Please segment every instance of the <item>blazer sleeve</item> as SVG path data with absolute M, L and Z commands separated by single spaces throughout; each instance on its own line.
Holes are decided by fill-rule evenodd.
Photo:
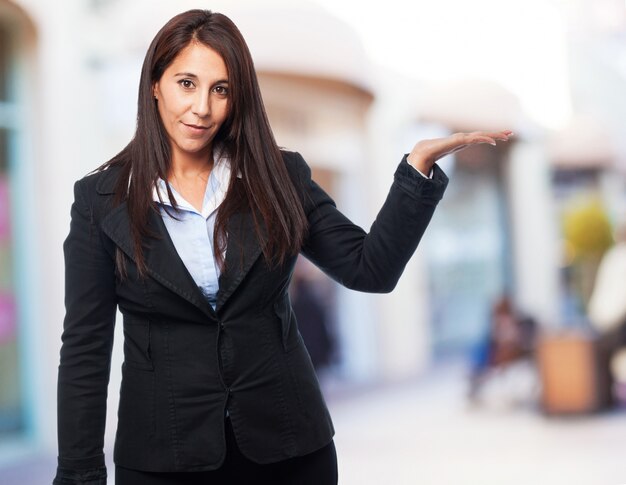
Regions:
M 392 185 L 384 203 L 368 233 L 352 222 L 336 208 L 335 201 L 311 179 L 311 170 L 301 156 L 296 153 L 295 158 L 304 197 L 304 208 L 310 226 L 301 253 L 339 283 L 351 289 L 365 292 L 380 293 L 391 292 L 395 287 L 407 263 L 416 249 L 447 186 L 448 179 L 438 165 L 434 165 L 431 179 L 424 177 L 407 162 L 405 154 L 396 170 Z
M 65 304 L 66 312 L 63 324 L 62 341 L 58 371 L 57 404 L 58 462 L 57 473 L 52 485 L 106 485 L 107 478 L 103 450 L 106 415 L 106 403 L 110 369 L 116 310 L 115 276 L 113 260 L 102 245 L 99 228 L 94 222 L 92 206 L 87 204 L 83 193 L 86 182 L 85 177 L 74 184 L 74 201 L 71 207 L 71 220 L 69 233 L 63 244 L 65 264 Z

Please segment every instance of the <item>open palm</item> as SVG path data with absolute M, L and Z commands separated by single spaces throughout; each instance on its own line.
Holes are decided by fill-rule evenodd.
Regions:
M 433 139 L 422 140 L 417 143 L 407 158 L 407 161 L 417 169 L 425 173 L 429 173 L 434 163 L 438 160 L 447 155 L 464 149 L 472 145 L 486 143 L 496 145 L 496 140 L 507 141 L 514 133 L 510 130 L 494 132 L 479 131 L 468 133 L 456 133 L 446 137 Z

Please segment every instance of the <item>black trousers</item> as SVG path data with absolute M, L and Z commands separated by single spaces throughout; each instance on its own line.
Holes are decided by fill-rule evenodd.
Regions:
M 237 446 L 231 424 L 227 417 L 226 422 L 226 437 L 227 451 L 224 464 L 217 470 L 202 472 L 148 472 L 130 469 L 116 465 L 115 470 L 115 485 L 250 485 L 261 484 L 284 485 L 337 485 L 338 481 L 337 459 L 334 441 L 314 452 L 301 457 L 296 457 L 276 463 L 262 465 L 251 461 L 244 456 Z

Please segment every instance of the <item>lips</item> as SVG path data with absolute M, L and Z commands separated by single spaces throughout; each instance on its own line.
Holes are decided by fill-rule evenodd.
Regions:
M 192 124 L 182 123 L 186 126 L 193 129 L 200 130 L 204 130 L 209 128 L 206 126 L 196 125 Z
M 195 138 L 198 137 L 202 137 L 208 132 L 209 128 L 208 126 L 189 124 L 181 122 L 187 135 Z
M 206 126 L 198 125 L 194 125 L 190 123 L 183 123 L 183 125 L 187 126 L 196 130 L 206 130 L 210 127 Z

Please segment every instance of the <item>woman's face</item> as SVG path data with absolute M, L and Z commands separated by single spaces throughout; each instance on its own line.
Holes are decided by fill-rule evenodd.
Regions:
M 166 69 L 159 81 L 154 84 L 153 90 L 156 97 L 160 116 L 170 141 L 173 162 L 207 157 L 211 155 L 213 138 L 227 117 L 228 111 L 228 73 L 222 57 L 214 50 L 198 42 L 190 42 Z

